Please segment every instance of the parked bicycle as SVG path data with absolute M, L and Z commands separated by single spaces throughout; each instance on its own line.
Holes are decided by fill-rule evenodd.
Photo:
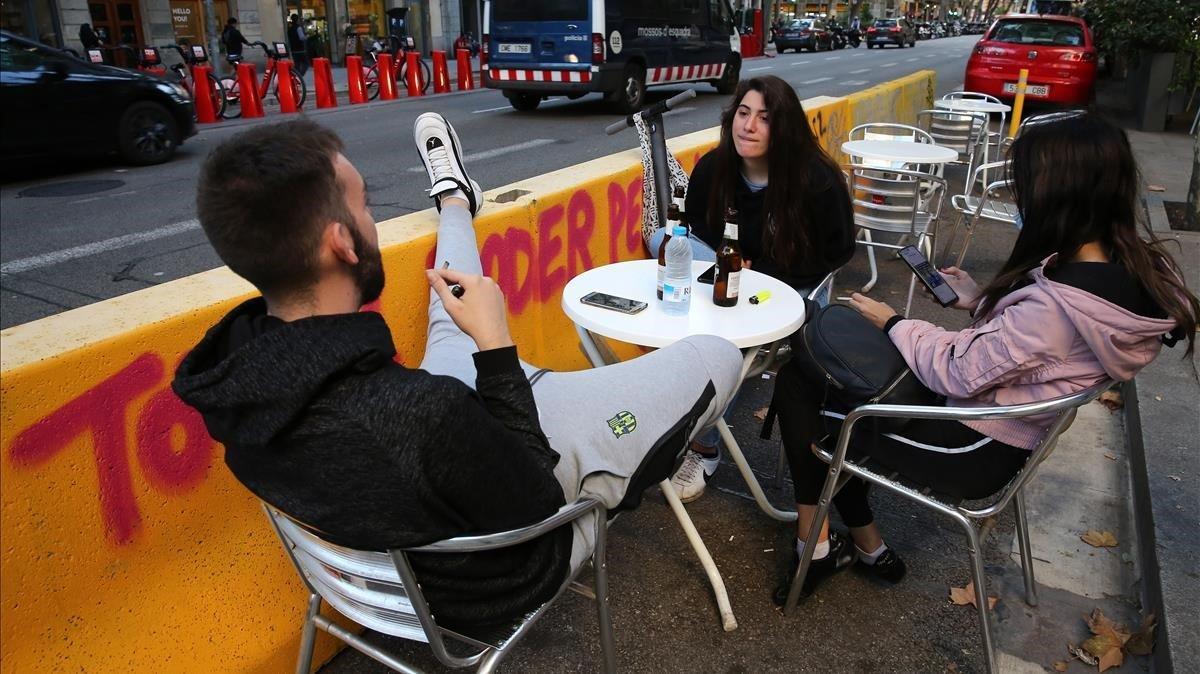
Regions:
M 267 58 L 266 68 L 259 89 L 260 98 L 265 99 L 269 92 L 278 99 L 277 61 L 289 61 L 285 44 L 277 42 L 274 48 L 261 41 L 257 41 L 250 44 L 262 49 Z M 227 104 L 223 116 L 230 119 L 241 117 L 242 111 L 241 106 L 240 85 L 236 75 L 236 67 L 243 59 L 240 55 L 235 56 L 227 56 L 227 60 L 235 67 L 235 76 L 222 80 L 226 91 Z M 294 99 L 298 108 L 303 106 L 307 93 L 306 82 L 293 70 L 289 69 L 290 78 Z
M 363 73 L 369 99 L 374 100 L 379 94 L 378 55 L 386 52 L 391 55 L 396 69 L 397 91 L 404 90 L 407 86 L 408 51 L 416 51 L 413 37 L 400 37 L 392 36 L 376 38 L 366 52 L 363 64 Z M 430 66 L 418 53 L 419 73 L 419 85 L 422 92 L 426 93 L 432 81 Z M 389 47 L 384 48 L 385 40 Z
M 201 45 L 184 46 L 172 43 L 164 45 L 160 48 L 174 50 L 181 57 L 181 62 L 173 64 L 168 68 L 178 77 L 179 81 L 188 91 L 195 101 L 196 89 L 192 68 L 196 65 L 200 65 L 208 62 L 207 53 Z M 228 93 L 221 80 L 210 70 L 207 74 L 207 87 L 214 111 L 219 118 L 225 116 Z

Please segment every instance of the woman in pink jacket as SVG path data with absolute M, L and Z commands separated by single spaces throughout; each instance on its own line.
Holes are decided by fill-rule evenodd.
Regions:
M 890 306 L 855 293 L 850 304 L 889 336 L 921 382 L 955 407 L 1007 405 L 1040 401 L 1079 391 L 1108 377 L 1125 382 L 1156 357 L 1163 342 L 1170 344 L 1185 336 L 1192 351 L 1200 302 L 1184 285 L 1176 263 L 1152 235 L 1138 236 L 1138 171 L 1125 132 L 1095 116 L 1084 114 L 1030 127 L 1012 145 L 1010 175 L 1023 226 L 1008 259 L 994 279 L 980 288 L 966 272 L 952 267 L 941 271 L 961 299 L 956 307 L 973 313 L 969 328 L 956 331 L 897 315 Z M 879 462 L 942 493 L 970 499 L 994 494 L 1017 474 L 1051 421 L 1042 418 L 967 422 L 915 419 L 898 432 L 872 436 L 867 426 L 851 443 L 848 458 L 861 458 L 867 452 Z M 811 534 L 808 530 L 827 471 L 809 448 L 827 429 L 834 434 L 840 414 L 822 409 L 822 387 L 804 380 L 796 368 L 784 366 L 776 384 L 775 403 L 793 479 L 798 512 L 797 557 Z M 905 574 L 904 563 L 883 541 L 868 504 L 866 483 L 853 478 L 833 499 L 854 543 L 825 526 L 819 534 L 803 594 L 807 596 L 822 579 L 855 563 L 867 575 L 892 584 Z M 775 594 L 781 604 L 786 582 Z

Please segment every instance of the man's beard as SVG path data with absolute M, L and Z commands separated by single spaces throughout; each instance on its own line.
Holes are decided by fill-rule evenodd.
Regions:
M 358 264 L 354 266 L 355 283 L 360 294 L 360 305 L 364 305 L 377 300 L 380 296 L 385 285 L 385 274 L 382 263 L 381 252 L 377 246 L 371 246 L 356 228 L 349 227 L 355 248 L 355 253 L 358 258 Z

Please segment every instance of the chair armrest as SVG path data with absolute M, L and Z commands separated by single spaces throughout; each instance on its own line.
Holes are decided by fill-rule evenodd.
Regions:
M 406 548 L 404 552 L 472 552 L 509 547 L 537 538 L 562 525 L 575 520 L 592 511 L 604 512 L 606 509 L 603 503 L 592 497 L 582 497 L 575 502 L 565 505 L 548 518 L 529 526 L 502 532 L 472 536 L 461 536 L 413 548 Z

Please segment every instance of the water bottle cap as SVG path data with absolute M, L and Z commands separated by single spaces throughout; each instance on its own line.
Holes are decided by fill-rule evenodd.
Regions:
M 675 225 L 672 231 L 672 236 L 687 236 L 687 230 L 685 226 L 681 225 Z

